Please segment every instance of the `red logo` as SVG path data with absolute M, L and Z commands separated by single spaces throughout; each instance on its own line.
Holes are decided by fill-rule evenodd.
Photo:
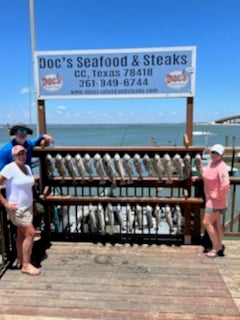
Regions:
M 179 89 L 183 88 L 187 84 L 189 80 L 189 76 L 188 73 L 180 71 L 172 71 L 172 72 L 166 75 L 165 77 L 165 81 L 166 85 L 173 89 Z
M 63 81 L 61 77 L 57 74 L 50 74 L 42 77 L 41 82 L 41 86 L 47 91 L 53 92 L 56 91 L 60 90 L 63 84 Z

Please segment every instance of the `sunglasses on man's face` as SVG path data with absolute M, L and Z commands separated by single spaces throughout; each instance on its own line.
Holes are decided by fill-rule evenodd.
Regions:
M 17 131 L 17 134 L 27 134 L 27 129 L 17 129 L 16 133 Z

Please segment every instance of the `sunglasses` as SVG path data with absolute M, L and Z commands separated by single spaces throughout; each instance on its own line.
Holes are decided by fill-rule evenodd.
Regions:
M 214 154 L 219 155 L 219 153 L 215 151 L 211 151 L 211 154 Z
M 19 134 L 27 134 L 27 129 L 17 129 L 16 133 Z

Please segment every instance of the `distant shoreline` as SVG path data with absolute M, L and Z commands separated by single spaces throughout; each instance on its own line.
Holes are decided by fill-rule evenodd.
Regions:
M 135 123 L 46 123 L 47 125 L 52 126 L 81 126 L 79 125 L 86 126 L 92 126 L 96 125 L 101 126 L 106 126 L 124 125 L 122 126 L 131 125 L 131 126 L 148 125 L 186 125 L 186 122 L 150 122 L 152 123 L 144 122 L 137 122 Z M 224 125 L 225 126 L 240 125 L 240 123 L 225 123 L 205 122 L 193 122 L 193 125 L 197 125 L 212 126 L 212 125 L 216 126 L 220 126 Z M 4 123 L 0 123 L 0 127 L 2 128 L 10 126 L 14 124 Z M 37 123 L 30 123 L 24 122 L 26 125 L 33 126 L 33 127 L 37 126 Z

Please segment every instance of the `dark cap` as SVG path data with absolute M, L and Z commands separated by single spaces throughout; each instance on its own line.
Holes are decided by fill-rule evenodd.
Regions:
M 25 129 L 26 133 L 26 134 L 30 134 L 30 136 L 33 132 L 33 130 L 25 125 L 25 124 L 20 123 L 18 124 L 17 124 L 11 127 L 9 133 L 11 135 L 15 135 L 18 129 L 19 130 L 23 130 L 24 131 Z

